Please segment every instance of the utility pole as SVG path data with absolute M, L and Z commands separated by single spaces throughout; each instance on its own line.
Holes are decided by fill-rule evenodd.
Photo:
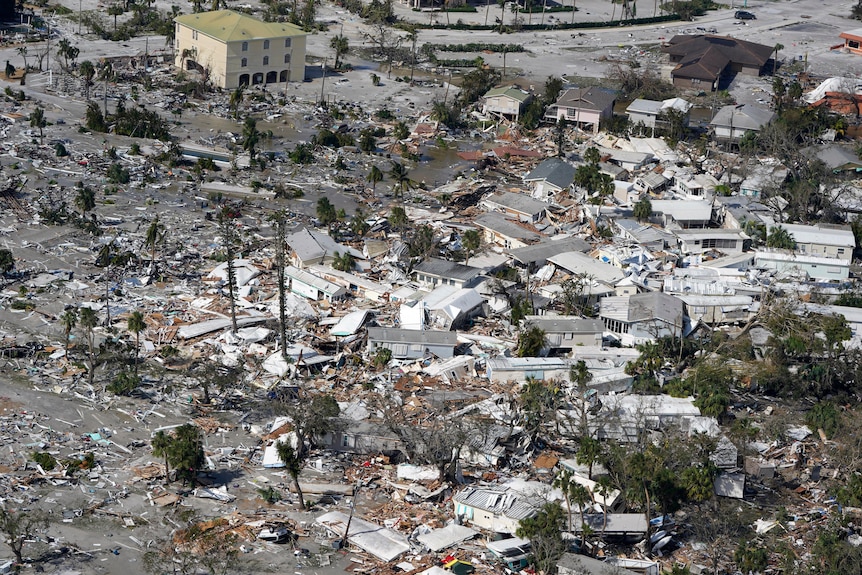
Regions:
M 79 0 L 79 18 L 78 35 L 82 34 L 81 33 L 82 15 L 82 0 Z
M 361 483 L 358 479 L 354 485 L 352 498 L 350 508 L 350 512 L 347 524 L 345 530 L 344 534 L 341 541 L 341 547 L 343 548 L 346 546 L 350 527 L 355 510 L 356 498 L 358 495 Z

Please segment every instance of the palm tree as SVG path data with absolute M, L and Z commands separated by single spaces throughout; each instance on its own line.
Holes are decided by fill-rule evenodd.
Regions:
M 349 46 L 348 39 L 342 34 L 333 37 L 330 42 L 330 46 L 335 52 L 335 62 L 334 66 L 336 70 L 340 69 L 341 57 L 349 52 Z
M 64 38 L 58 42 L 57 53 L 59 56 L 63 58 L 64 62 L 63 69 L 68 70 L 69 68 L 69 62 L 71 61 L 73 65 L 80 52 L 79 48 L 75 47 L 68 39 Z
M 413 84 L 416 57 L 416 45 L 418 38 L 418 31 L 415 25 L 412 24 L 407 27 L 407 37 L 411 44 L 411 71 L 410 80 L 412 86 Z M 448 11 L 446 11 L 447 17 L 447 26 L 449 16 Z
M 95 193 L 92 188 L 85 186 L 80 186 L 74 201 L 77 208 L 81 210 L 82 218 L 86 218 L 86 213 L 95 208 Z
M 229 102 L 229 109 L 231 109 L 233 113 L 235 120 L 238 120 L 239 114 L 239 109 L 243 100 L 245 85 L 240 85 L 235 89 L 231 92 Z
M 572 481 L 569 485 L 570 495 L 572 502 L 578 504 L 580 520 L 580 523 L 584 532 L 584 540 L 586 537 L 586 529 L 584 529 L 584 508 L 586 504 L 592 501 L 592 496 L 590 491 L 584 486 L 576 482 Z
M 572 532 L 571 508 L 570 486 L 572 482 L 572 472 L 567 469 L 563 469 L 553 482 L 553 487 L 561 490 L 567 507 L 568 526 L 568 530 Z
M 134 362 L 134 373 L 137 378 L 138 372 L 138 359 L 140 344 L 139 342 L 140 338 L 140 334 L 146 327 L 142 313 L 136 310 L 129 316 L 127 323 L 127 329 L 135 334 L 136 338 Z
M 394 206 L 391 210 L 390 214 L 387 218 L 391 226 L 397 230 L 401 230 L 407 226 L 409 222 L 409 219 L 406 212 L 402 206 Z
M 502 33 L 504 29 L 505 11 L 505 6 L 507 2 L 506 0 L 497 0 L 498 3 L 501 8 L 500 32 L 501 33 Z
M 95 334 L 94 330 L 98 323 L 98 319 L 96 314 L 91 308 L 85 307 L 80 310 L 79 320 L 78 324 L 82 331 L 85 339 L 88 345 L 88 378 L 91 388 L 94 381 L 96 355 L 95 354 Z
M 69 356 L 69 345 L 71 332 L 77 324 L 78 318 L 77 308 L 70 308 L 61 315 L 60 319 L 64 329 L 64 347 L 67 360 Z
M 796 248 L 796 243 L 792 234 L 784 227 L 776 225 L 771 228 L 767 237 L 766 242 L 767 247 L 792 250 Z
M 108 15 L 113 16 L 113 24 L 114 32 L 116 32 L 117 26 L 117 17 L 124 13 L 123 7 L 117 4 L 108 7 L 107 11 Z
M 100 249 L 95 262 L 97 267 L 103 267 L 105 270 L 105 308 L 107 316 L 106 319 L 106 325 L 111 327 L 110 301 L 110 292 L 111 280 L 110 269 L 116 262 L 117 257 L 115 253 L 115 247 L 113 242 L 109 242 L 104 244 Z
M 171 448 L 173 444 L 171 437 L 162 430 L 160 430 L 152 437 L 152 444 L 153 456 L 164 458 L 165 470 L 165 483 L 168 484 L 170 475 L 169 470 L 169 456 Z
M 537 357 L 547 345 L 546 332 L 537 326 L 533 326 L 520 333 L 518 340 L 517 357 Z
M 276 451 L 280 459 L 285 465 L 286 470 L 293 480 L 294 484 L 299 500 L 300 509 L 305 509 L 305 504 L 303 494 L 298 479 L 302 469 L 303 463 L 302 459 L 298 453 L 290 444 L 279 441 L 276 444 Z
M 108 81 L 113 78 L 113 64 L 109 61 L 105 61 L 101 64 L 99 73 L 101 78 L 104 82 L 104 88 L 103 92 L 104 96 L 104 114 L 106 118 L 108 113 L 107 107 L 108 93 Z
M 353 270 L 355 263 L 355 259 L 348 251 L 341 255 L 339 252 L 335 252 L 332 263 L 333 268 L 340 271 L 347 272 Z
M 236 303 L 235 299 L 236 283 L 236 275 L 234 265 L 235 250 L 238 239 L 237 236 L 237 230 L 233 221 L 233 215 L 229 207 L 224 206 L 218 216 L 218 221 L 222 243 L 225 249 L 228 279 L 227 277 L 231 320 L 232 334 L 236 334 L 238 327 L 236 317 Z
M 615 490 L 611 478 L 606 475 L 601 475 L 598 479 L 596 484 L 595 491 L 604 498 L 605 503 L 602 507 L 603 511 L 603 522 L 601 535 L 603 540 L 606 531 L 608 511 L 607 504 L 607 500 L 610 494 Z
M 388 174 L 393 181 L 393 190 L 396 196 L 400 196 L 403 198 L 404 191 L 415 188 L 418 184 L 409 177 L 409 171 L 404 165 L 394 161 L 391 161 L 391 167 Z
M 275 243 L 276 269 L 278 284 L 279 314 L 279 339 L 283 359 L 287 360 L 288 356 L 286 343 L 287 341 L 286 285 L 285 262 L 286 257 L 285 240 L 286 231 L 288 223 L 288 212 L 285 210 L 277 210 L 271 214 L 268 218 L 270 222 L 275 228 Z
M 83 82 L 86 100 L 90 100 L 90 89 L 92 85 L 92 81 L 95 76 L 96 71 L 92 61 L 86 60 L 79 65 L 79 72 Z
M 478 231 L 472 229 L 464 232 L 461 238 L 462 246 L 465 256 L 465 265 L 468 265 L 470 256 L 478 250 L 481 244 L 481 237 Z
M 40 145 L 43 144 L 44 136 L 43 131 L 47 124 L 44 114 L 44 109 L 37 106 L 33 111 L 30 116 L 30 126 L 39 130 L 40 136 Z
M 375 193 L 377 183 L 383 180 L 384 175 L 380 168 L 375 165 L 373 165 L 370 170 L 366 177 L 366 181 L 371 183 L 372 187 L 372 195 L 376 194 Z
M 158 244 L 164 241 L 165 237 L 165 227 L 159 222 L 159 218 L 157 215 L 147 229 L 145 240 L 145 245 L 151 250 L 151 273 L 155 274 L 155 266 L 156 248 Z
M 774 51 L 773 66 L 773 75 L 775 75 L 777 68 L 778 56 L 778 52 L 785 47 L 780 43 L 776 43 L 773 50 Z
M 243 149 L 249 153 L 251 161 L 254 161 L 257 150 L 256 147 L 260 139 L 261 135 L 256 126 L 256 120 L 251 117 L 247 117 L 243 125 L 242 142 Z

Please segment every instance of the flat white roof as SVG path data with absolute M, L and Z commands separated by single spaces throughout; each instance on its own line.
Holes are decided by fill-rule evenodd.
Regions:
M 794 239 L 797 243 L 810 244 L 832 245 L 855 248 L 855 238 L 853 233 L 849 226 L 836 228 L 827 226 L 796 224 L 778 224 L 792 234 Z

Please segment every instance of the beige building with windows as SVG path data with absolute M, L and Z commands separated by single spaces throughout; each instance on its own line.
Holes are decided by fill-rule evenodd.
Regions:
M 178 16 L 175 20 L 176 27 L 175 46 L 175 66 L 184 70 L 194 70 L 208 73 L 213 85 L 229 89 L 244 85 L 270 84 L 304 80 L 305 71 L 306 33 L 293 24 L 264 22 L 229 9 Z

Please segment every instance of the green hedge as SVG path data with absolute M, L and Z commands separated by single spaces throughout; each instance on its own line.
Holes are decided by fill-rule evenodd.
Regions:
M 515 44 L 476 43 L 468 43 L 466 44 L 426 44 L 430 50 L 445 52 L 473 52 L 518 53 L 525 52 L 525 48 L 521 45 Z
M 678 14 L 646 18 L 626 20 L 617 20 L 605 22 L 589 22 L 561 23 L 552 25 L 544 24 L 524 24 L 519 27 L 518 31 L 527 31 L 579 29 L 605 28 L 618 27 L 622 25 L 637 25 L 659 23 L 677 21 L 681 19 Z M 438 29 L 443 30 L 447 29 L 460 30 L 499 30 L 500 24 L 491 25 L 469 24 L 459 22 L 451 25 L 441 24 L 425 24 L 417 23 L 413 25 L 418 29 Z
M 476 60 L 482 60 L 479 58 L 475 58 L 471 59 L 434 59 L 434 65 L 450 68 L 458 68 L 469 67 L 474 68 L 479 67 L 479 62 Z

